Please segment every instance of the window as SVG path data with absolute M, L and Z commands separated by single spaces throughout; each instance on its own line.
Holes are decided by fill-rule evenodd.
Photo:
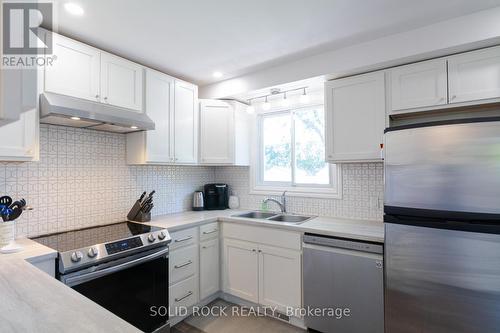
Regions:
M 258 166 L 256 166 L 256 175 L 255 188 L 263 190 L 273 188 L 277 190 L 286 190 L 306 193 L 317 192 L 325 194 L 337 194 L 338 171 L 336 166 L 325 162 L 325 135 L 324 108 L 322 104 L 314 107 L 308 107 L 270 113 L 259 115 L 259 132 Z

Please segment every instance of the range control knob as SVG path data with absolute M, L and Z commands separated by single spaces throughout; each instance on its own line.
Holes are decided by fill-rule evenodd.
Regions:
M 158 236 L 159 239 L 162 240 L 166 238 L 166 236 L 165 232 L 161 231 Z
M 152 243 L 153 242 L 156 240 L 155 236 L 152 234 L 151 233 L 148 237 L 148 241 Z
M 79 262 L 81 260 L 83 256 L 81 252 L 80 251 L 76 251 L 71 254 L 71 261 L 77 263 L 75 262 Z
M 88 254 L 87 252 L 88 257 L 92 258 L 96 257 L 98 253 L 98 249 L 95 247 L 91 247 L 90 249 L 89 247 Z

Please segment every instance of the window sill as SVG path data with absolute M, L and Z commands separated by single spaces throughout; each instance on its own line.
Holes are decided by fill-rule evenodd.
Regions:
M 342 193 L 341 189 L 323 188 L 290 187 L 265 186 L 255 186 L 250 190 L 249 194 L 253 195 L 257 195 L 278 196 L 282 195 L 283 191 L 287 191 L 287 196 L 298 197 L 320 198 L 327 199 L 342 199 Z

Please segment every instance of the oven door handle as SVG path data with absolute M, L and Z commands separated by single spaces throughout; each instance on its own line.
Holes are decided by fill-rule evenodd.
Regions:
M 101 277 L 135 266 L 144 263 L 161 257 L 169 252 L 168 246 L 167 248 L 149 255 L 127 262 L 118 265 L 88 273 L 71 277 L 65 278 L 63 282 L 70 287 Z

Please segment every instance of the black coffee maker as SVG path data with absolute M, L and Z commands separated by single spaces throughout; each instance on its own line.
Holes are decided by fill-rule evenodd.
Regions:
M 222 210 L 228 208 L 229 194 L 229 187 L 227 184 L 223 184 L 217 183 L 219 184 L 206 184 L 204 187 L 204 208 L 207 210 Z

